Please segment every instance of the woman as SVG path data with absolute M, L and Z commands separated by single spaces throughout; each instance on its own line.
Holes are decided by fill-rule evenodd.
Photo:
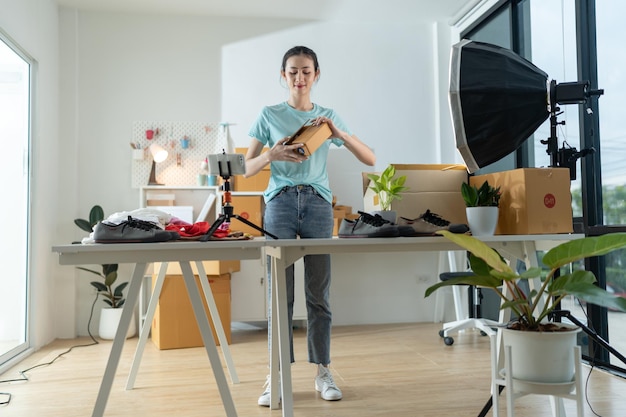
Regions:
M 330 145 L 344 146 L 354 154 L 358 160 L 370 166 L 375 164 L 375 156 L 371 149 L 354 135 L 332 109 L 322 107 L 311 102 L 311 88 L 321 75 L 316 53 L 304 46 L 297 46 L 287 51 L 283 58 L 280 74 L 289 89 L 289 97 L 286 102 L 263 108 L 258 118 L 251 128 L 249 134 L 252 138 L 246 157 L 246 176 L 253 176 L 270 163 L 271 175 L 268 187 L 264 194 L 266 204 L 263 228 L 281 239 L 331 238 L 333 229 L 332 194 L 329 185 L 326 164 Z M 337 387 L 328 368 L 330 361 L 331 314 L 329 300 L 330 278 L 330 255 L 309 255 L 304 257 L 304 281 L 307 312 L 307 341 L 309 362 L 317 364 L 315 387 L 325 401 L 340 400 L 342 396 L 341 390 Z M 308 121 L 316 125 L 327 123 L 332 132 L 332 137 L 308 157 L 297 152 L 298 144 L 286 145 L 286 140 Z M 286 270 L 287 284 L 289 328 L 292 329 L 294 290 L 294 273 L 293 265 Z M 259 397 L 258 405 L 270 406 L 268 377 L 265 392 Z M 291 361 L 294 362 L 292 333 L 290 329 Z M 269 148 L 265 153 L 261 152 L 265 145 Z

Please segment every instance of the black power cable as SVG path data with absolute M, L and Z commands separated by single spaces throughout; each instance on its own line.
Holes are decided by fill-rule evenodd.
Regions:
M 21 376 L 21 378 L 2 380 L 0 380 L 0 384 L 4 383 L 19 382 L 30 381 L 25 373 L 37 368 L 52 365 L 56 360 L 69 353 L 76 348 L 93 346 L 99 343 L 91 333 L 90 327 L 93 316 L 95 305 L 98 299 L 99 294 L 98 292 L 92 304 L 89 318 L 87 328 L 88 333 L 92 341 L 92 343 L 80 345 L 75 345 L 63 352 L 59 354 L 50 361 L 36 365 L 18 372 Z M 11 400 L 11 394 L 7 392 L 0 392 L 0 396 L 5 396 L 4 400 L 0 400 L 0 405 L 8 405 Z

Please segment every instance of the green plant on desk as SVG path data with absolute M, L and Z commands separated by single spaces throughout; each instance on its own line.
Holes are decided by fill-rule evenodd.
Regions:
M 395 177 L 396 173 L 394 165 L 389 165 L 380 175 L 376 174 L 367 174 L 368 180 L 369 178 L 373 185 L 368 187 L 377 194 L 382 212 L 383 211 L 387 211 L 391 209 L 391 204 L 395 199 L 399 200 L 402 198 L 401 193 L 407 190 L 409 188 L 404 185 L 407 178 L 405 175 Z
M 76 268 L 96 275 L 102 278 L 102 281 L 93 281 L 89 283 L 105 298 L 102 300 L 112 308 L 119 308 L 123 306 L 125 301 L 123 291 L 129 283 L 127 282 L 122 283 L 117 286 L 114 285 L 118 277 L 118 264 L 102 264 L 102 273 L 88 268 L 80 267 Z M 104 219 L 104 212 L 101 206 L 96 205 L 91 208 L 88 220 L 79 218 L 73 221 L 81 230 L 91 233 L 94 226 Z
M 462 183 L 461 188 L 461 193 L 465 203 L 466 207 L 498 207 L 500 198 L 501 196 L 500 187 L 493 187 L 486 181 L 479 187 L 466 183 Z

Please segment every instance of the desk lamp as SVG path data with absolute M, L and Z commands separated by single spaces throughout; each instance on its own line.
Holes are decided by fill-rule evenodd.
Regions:
M 549 80 L 546 73 L 527 60 L 507 49 L 486 43 L 468 40 L 463 40 L 452 47 L 449 97 L 457 148 L 461 154 L 470 173 L 499 160 L 518 149 L 545 120 L 550 118 L 551 124 L 550 137 L 541 143 L 546 144 L 552 167 L 562 166 L 569 167 L 571 180 L 576 178 L 575 163 L 577 159 L 593 152 L 593 148 L 578 151 L 574 148 L 558 148 L 556 126 L 565 122 L 557 122 L 557 116 L 561 114 L 558 105 L 584 103 L 591 97 L 603 94 L 603 90 L 592 90 L 588 81 L 557 84 L 554 80 Z
M 149 147 L 150 152 L 152 156 L 152 165 L 148 183 L 148 185 L 164 185 L 157 182 L 155 170 L 156 170 L 156 163 L 162 162 L 166 160 L 168 156 L 168 152 L 161 146 L 153 142 Z

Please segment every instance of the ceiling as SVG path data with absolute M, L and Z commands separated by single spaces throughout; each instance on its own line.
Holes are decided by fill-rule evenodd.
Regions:
M 56 0 L 59 5 L 83 10 L 119 12 L 168 14 L 184 14 L 239 17 L 263 17 L 311 20 L 359 21 L 395 21 L 399 22 L 418 21 L 450 21 L 481 1 L 478 0 L 352 0 L 187 0 Z

